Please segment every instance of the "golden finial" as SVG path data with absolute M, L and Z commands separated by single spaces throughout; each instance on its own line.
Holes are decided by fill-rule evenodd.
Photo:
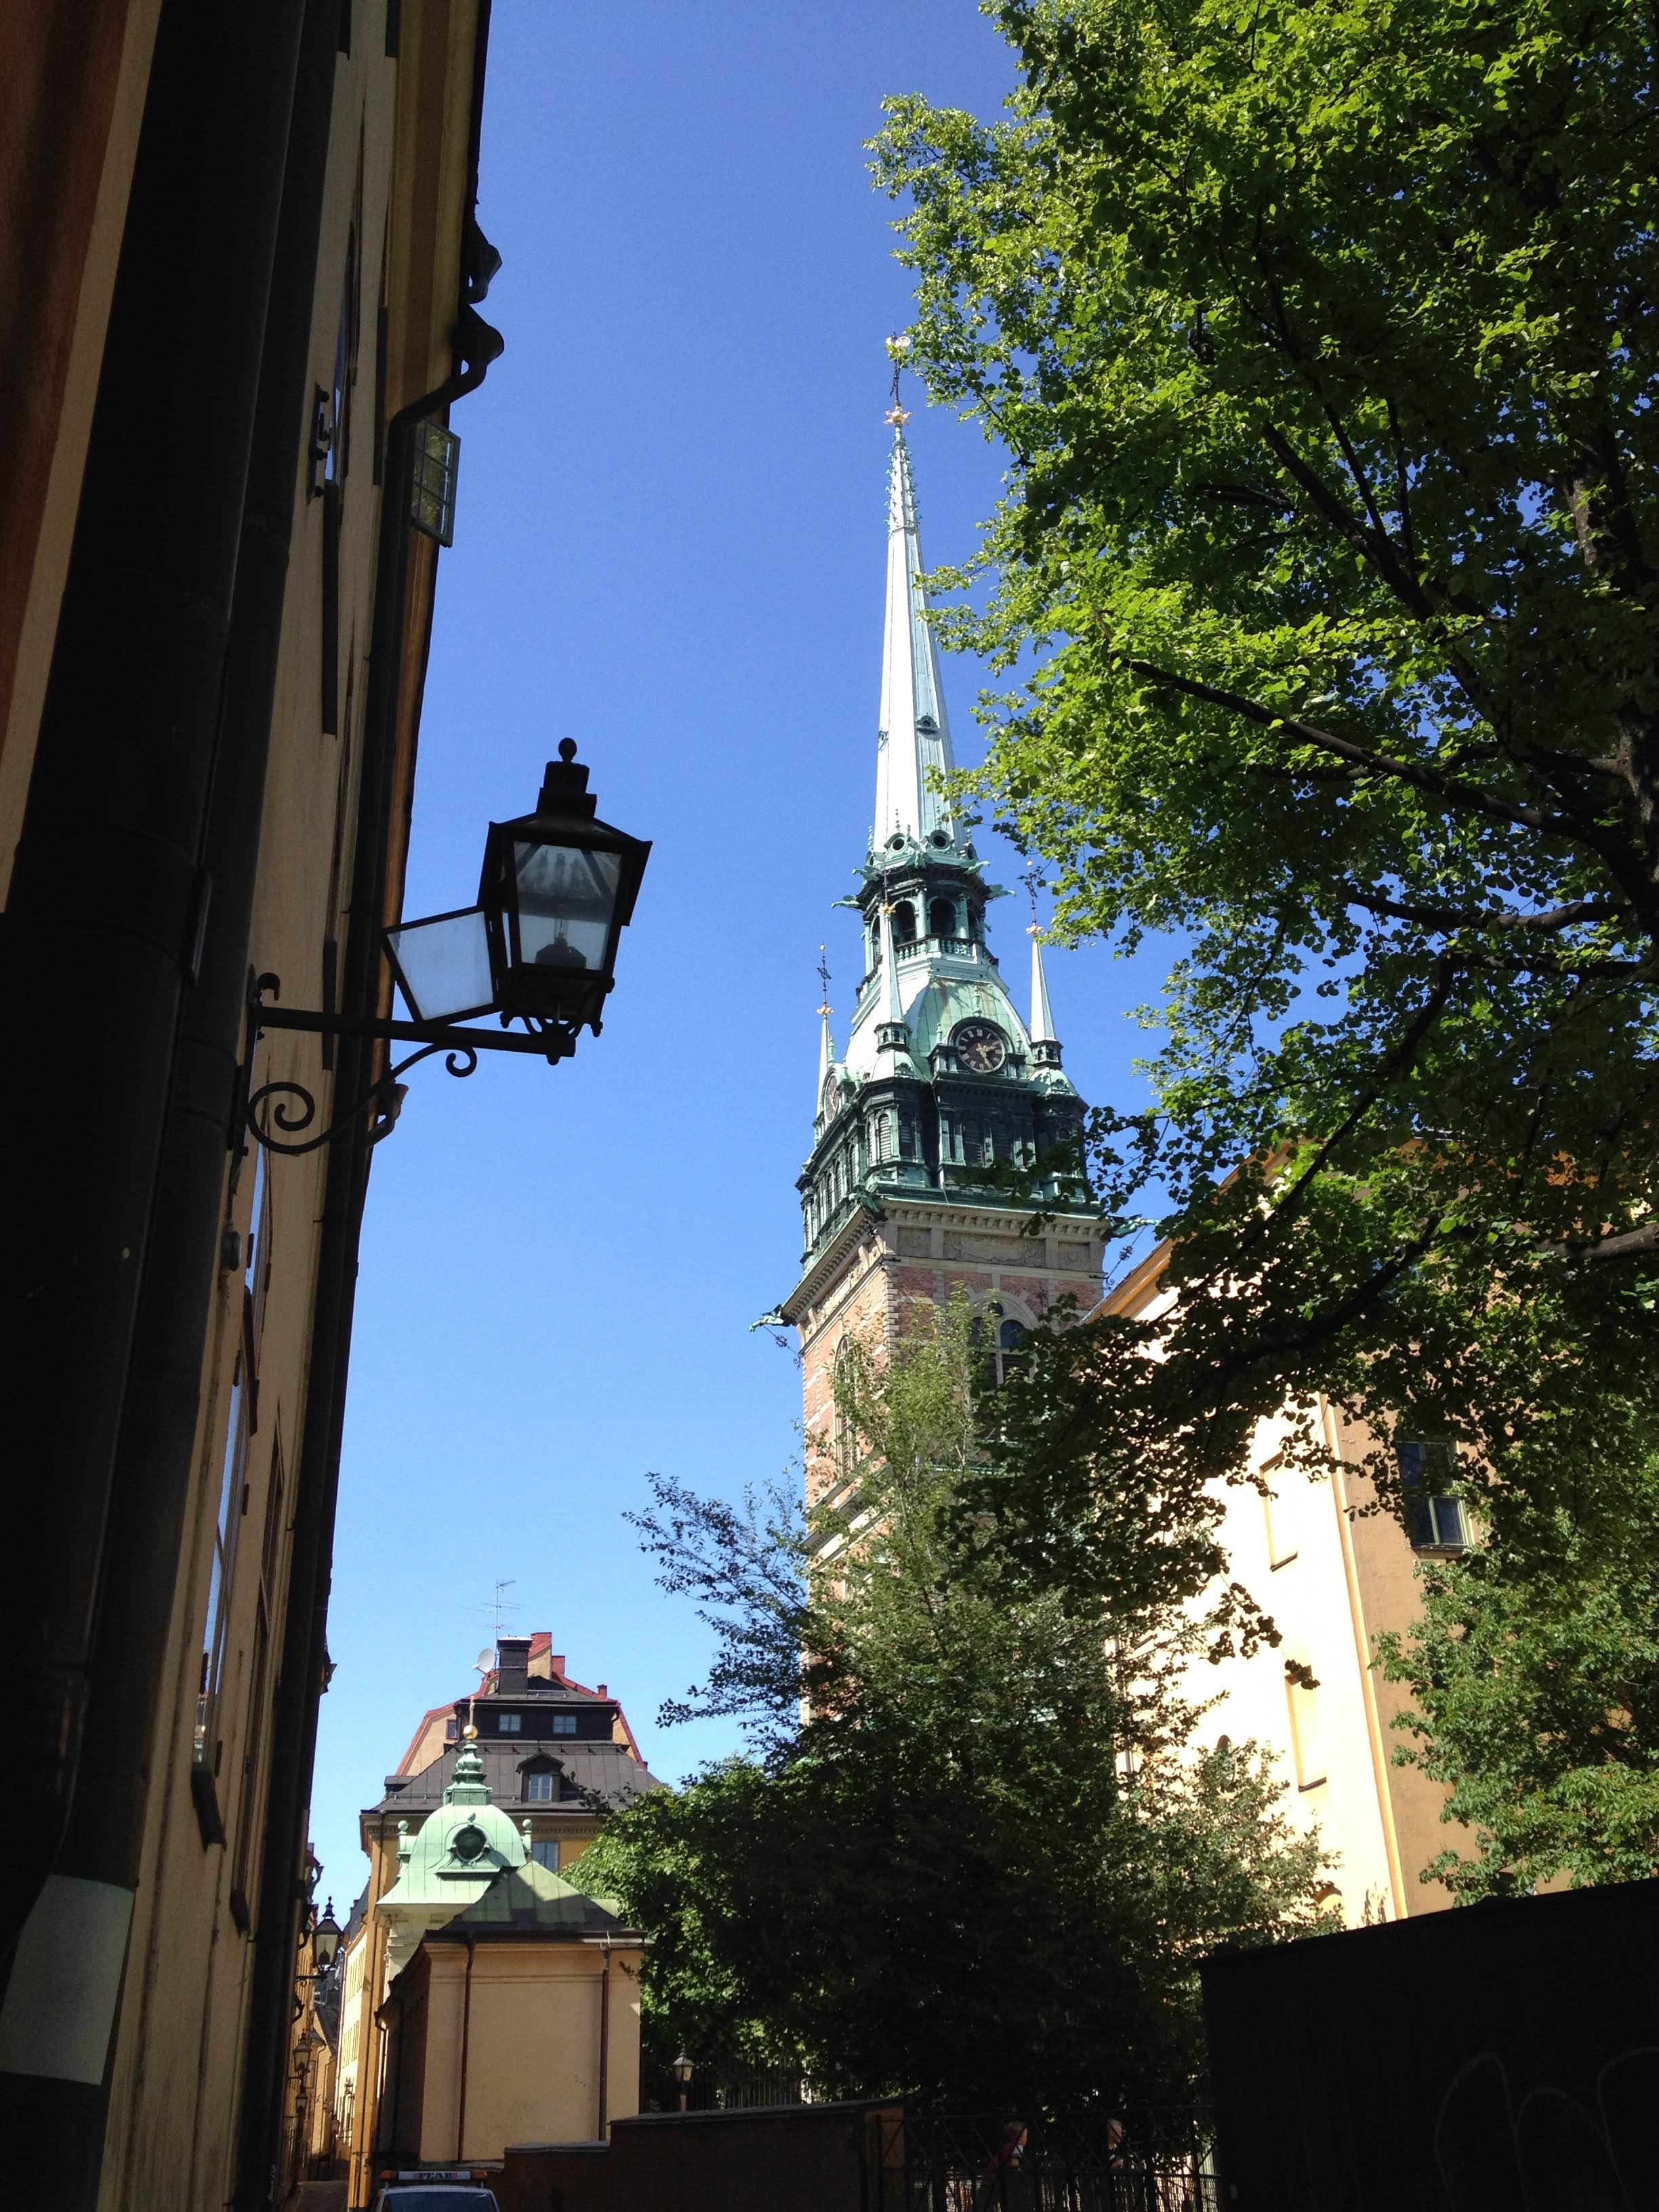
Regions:
M 476 1694 L 468 1700 L 468 1720 L 463 1732 L 464 1741 L 477 1741 L 478 1733 L 476 1727 Z

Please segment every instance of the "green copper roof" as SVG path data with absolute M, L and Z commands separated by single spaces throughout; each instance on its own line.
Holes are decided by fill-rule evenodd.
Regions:
M 618 1913 L 606 1903 L 586 1894 L 568 1880 L 532 1860 L 502 1873 L 447 1926 L 443 1933 L 459 1935 L 481 1929 L 518 1929 L 568 1934 L 573 1936 L 616 1935 L 627 1932 Z
M 528 1856 L 526 1842 L 511 1815 L 494 1804 L 475 1741 L 467 1741 L 457 1759 L 453 1778 L 444 1792 L 444 1801 L 411 1838 L 402 1823 L 398 1879 L 380 1901 L 379 1909 L 391 1915 L 446 1905 L 457 1912 L 469 1905 L 502 1872 L 523 1867 Z

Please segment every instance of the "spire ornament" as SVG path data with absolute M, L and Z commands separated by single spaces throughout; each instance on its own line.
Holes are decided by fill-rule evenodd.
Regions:
M 826 947 L 821 943 L 819 963 L 817 969 L 822 986 L 822 1001 L 817 1010 L 822 1023 L 818 1071 L 817 1109 L 821 1115 L 830 1111 L 829 1088 L 836 1064 L 830 1024 L 831 1009 L 829 1000 L 830 972 L 826 963 Z
M 893 362 L 890 408 L 884 417 L 884 422 L 897 431 L 910 419 L 909 412 L 902 406 L 900 397 L 900 373 L 913 341 L 907 333 L 895 333 L 886 340 L 886 349 Z

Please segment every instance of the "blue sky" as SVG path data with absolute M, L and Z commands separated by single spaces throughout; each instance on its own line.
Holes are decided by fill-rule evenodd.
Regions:
M 576 738 L 606 818 L 656 842 L 603 1036 L 558 1068 L 499 1055 L 465 1083 L 422 1067 L 393 1138 L 377 1152 L 363 1243 L 330 1629 L 337 1672 L 324 1705 L 312 1825 L 327 1889 L 343 1906 L 362 1883 L 356 1811 L 377 1798 L 421 1711 L 468 1686 L 496 1579 L 513 1579 L 511 1628 L 550 1631 L 577 1677 L 621 1693 L 654 1770 L 672 1780 L 732 1742 L 712 1724 L 662 1732 L 655 1708 L 696 1678 L 707 1642 L 684 1602 L 660 1595 L 624 1521 L 653 1468 L 726 1494 L 784 1472 L 798 1446 L 799 1379 L 792 1355 L 748 1326 L 790 1287 L 800 1249 L 795 1178 L 811 1138 L 819 940 L 827 941 L 840 1038 L 858 969 L 854 917 L 833 911 L 864 851 L 872 799 L 884 542 L 886 334 L 907 320 L 907 284 L 861 152 L 888 92 L 991 112 L 1012 81 L 1008 52 L 969 0 L 496 0 L 483 140 L 481 219 L 505 259 L 485 310 L 508 349 L 453 418 L 463 441 L 456 546 L 444 556 L 424 716 L 406 911 L 417 915 L 471 900 L 486 821 L 528 811 L 558 738 Z M 1093 1101 L 1127 1097 L 1140 1036 L 1122 1016 L 1150 982 L 1094 951 L 1051 956 L 1049 985 L 1071 1073 Z M 1000 491 L 998 455 L 908 391 L 926 557 L 962 558 Z M 976 758 L 974 665 L 945 661 L 958 757 Z M 1024 994 L 1024 896 L 993 908 L 992 940 Z M 1011 884 L 1018 863 L 1003 850 L 992 872 Z

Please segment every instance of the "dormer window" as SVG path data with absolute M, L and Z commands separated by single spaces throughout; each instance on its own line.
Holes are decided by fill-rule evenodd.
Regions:
M 502 1712 L 498 1717 L 498 1731 L 504 1734 L 520 1734 L 522 1728 L 522 1717 L 516 1712 Z
M 532 1770 L 525 1776 L 525 1798 L 531 1802 L 550 1802 L 554 1796 L 554 1773 L 549 1769 Z
M 551 1734 L 556 1736 L 574 1736 L 577 1731 L 576 1716 L 569 1713 L 556 1713 L 551 1717 Z

